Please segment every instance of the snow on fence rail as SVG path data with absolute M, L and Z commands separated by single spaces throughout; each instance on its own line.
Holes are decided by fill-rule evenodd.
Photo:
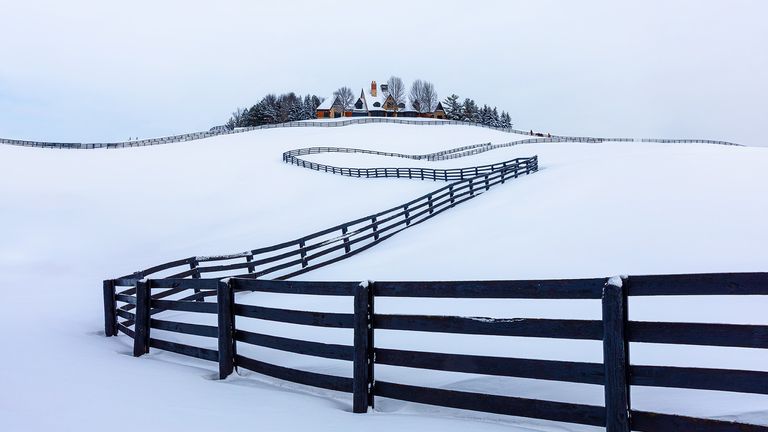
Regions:
M 294 127 L 342 127 L 351 125 L 377 123 L 387 123 L 426 126 L 434 126 L 455 125 L 474 126 L 511 133 L 537 136 L 545 139 L 545 134 L 511 128 L 500 128 L 475 123 L 451 120 L 411 120 L 396 118 L 363 117 L 337 121 L 297 121 L 253 127 L 239 128 L 232 130 L 206 131 L 183 134 L 164 137 L 121 142 L 99 143 L 79 143 L 51 142 L 20 140 L 0 138 L 0 144 L 4 144 L 31 147 L 65 149 L 109 149 L 147 146 L 190 141 L 228 134 L 247 132 L 255 130 Z M 636 141 L 647 142 L 676 143 L 702 143 L 741 146 L 738 144 L 722 141 L 691 139 L 678 140 L 647 138 L 640 139 L 630 138 L 615 138 L 583 137 L 552 135 L 546 138 L 559 138 L 561 143 L 565 141 L 588 142 L 632 142 Z
M 251 278 L 114 280 L 104 280 L 105 334 L 112 337 L 121 332 L 133 338 L 135 357 L 147 353 L 152 347 L 218 363 L 219 377 L 223 379 L 239 367 L 282 380 L 352 394 L 353 412 L 364 413 L 380 397 L 461 409 L 596 426 L 611 432 L 647 431 L 767 432 L 767 426 L 633 410 L 629 396 L 632 385 L 768 395 L 768 373 L 760 371 L 643 365 L 631 365 L 628 347 L 632 342 L 768 349 L 768 326 L 752 325 L 629 321 L 627 312 L 631 298 L 645 296 L 768 295 L 768 273 L 732 273 L 718 274 L 659 275 L 567 280 L 418 282 L 315 282 L 260 280 Z M 373 337 L 376 329 L 388 330 L 603 341 L 603 363 L 542 360 L 377 348 Z M 605 406 L 558 402 L 409 385 L 375 379 L 376 365 L 382 365 L 597 385 L 604 386 Z M 544 319 L 504 319 L 452 316 L 379 314 L 373 309 L 376 297 L 495 299 L 592 299 L 602 301 L 602 320 Z M 354 304 L 354 313 L 331 313 L 281 309 L 239 303 L 235 294 L 245 292 L 347 296 Z M 314 326 L 354 329 L 350 344 L 326 344 L 257 333 L 237 327 L 238 317 Z M 280 351 L 352 362 L 353 378 L 317 373 L 281 366 L 238 354 L 237 346 L 254 345 Z M 167 310 L 217 316 L 217 325 L 202 325 L 151 318 Z M 154 336 L 153 329 L 216 339 L 216 349 L 163 340 Z M 130 286 L 118 292 L 115 287 Z

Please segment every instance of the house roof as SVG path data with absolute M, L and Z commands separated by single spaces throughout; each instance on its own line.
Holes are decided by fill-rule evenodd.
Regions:
M 316 108 L 319 110 L 330 110 L 336 103 L 336 101 L 339 101 L 338 103 L 341 104 L 339 100 L 338 96 L 334 96 L 327 98 Z

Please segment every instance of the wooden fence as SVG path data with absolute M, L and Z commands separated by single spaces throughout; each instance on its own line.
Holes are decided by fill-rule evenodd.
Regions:
M 449 120 L 412 120 L 396 118 L 372 117 L 349 118 L 341 121 L 305 120 L 243 128 L 214 130 L 189 133 L 169 136 L 128 141 L 91 143 L 69 142 L 49 142 L 0 138 L 0 144 L 42 148 L 65 149 L 111 149 L 148 146 L 190 141 L 208 138 L 221 135 L 234 134 L 264 129 L 285 128 L 316 128 L 343 127 L 351 125 L 379 123 L 402 124 L 420 126 L 436 126 L 459 125 L 480 127 L 510 133 L 543 137 L 545 134 L 509 128 L 500 128 L 477 123 Z M 699 143 L 729 145 L 742 145 L 729 142 L 697 139 L 615 138 L 586 137 L 551 135 L 551 138 L 556 138 L 561 141 L 576 142 L 603 142 L 607 141 L 630 142 L 638 141 L 647 142 L 688 143 Z
M 648 276 L 600 279 L 509 281 L 411 282 L 308 282 L 259 280 L 250 278 L 115 280 L 104 280 L 105 334 L 112 337 L 121 332 L 133 338 L 136 357 L 156 348 L 218 363 L 220 379 L 227 377 L 236 366 L 286 381 L 352 394 L 353 412 L 366 412 L 379 397 L 461 409 L 603 427 L 609 432 L 646 431 L 767 432 L 766 426 L 633 410 L 629 396 L 632 385 L 759 394 L 768 395 L 768 373 L 759 371 L 640 365 L 632 365 L 629 348 L 632 342 L 768 349 L 768 326 L 750 325 L 629 321 L 630 298 L 645 296 L 768 295 L 768 273 L 736 273 Z M 603 363 L 574 362 L 427 352 L 378 348 L 374 341 L 375 330 L 385 330 L 603 341 Z M 376 364 L 425 369 L 597 385 L 604 386 L 605 406 L 599 406 L 549 401 L 416 386 L 375 379 Z M 602 301 L 602 320 L 544 319 L 501 319 L 454 316 L 380 314 L 375 311 L 375 297 L 493 299 L 593 299 Z M 347 296 L 354 304 L 354 313 L 330 313 L 273 308 L 239 303 L 235 294 L 245 292 Z M 257 360 L 237 353 L 241 343 L 317 357 L 351 361 L 353 378 L 303 371 Z M 250 332 L 237 327 L 239 317 L 313 326 L 353 329 L 353 336 L 347 345 L 321 343 Z M 151 318 L 163 310 L 216 315 L 218 325 L 202 325 Z M 217 339 L 217 350 L 164 340 L 153 335 L 154 329 Z
M 199 278 L 204 274 L 215 276 L 234 276 L 255 278 L 286 279 L 355 255 L 387 239 L 403 230 L 416 225 L 481 194 L 493 187 L 524 174 L 530 174 L 538 171 L 538 158 L 534 156 L 527 158 L 519 158 L 485 166 L 451 169 L 407 168 L 374 168 L 368 169 L 331 167 L 295 159 L 300 165 L 305 163 L 308 168 L 323 169 L 333 173 L 358 177 L 388 177 L 441 180 L 450 181 L 450 184 L 399 206 L 328 228 L 291 241 L 234 254 L 211 256 L 195 256 L 172 261 L 117 278 L 139 280 L 147 277 L 182 278 L 188 277 Z

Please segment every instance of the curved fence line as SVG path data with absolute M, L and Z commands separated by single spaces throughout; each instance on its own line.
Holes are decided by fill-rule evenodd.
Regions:
M 587 137 L 556 135 L 547 136 L 543 134 L 511 128 L 502 128 L 489 126 L 476 123 L 451 120 L 409 120 L 396 118 L 376 117 L 362 117 L 339 121 L 306 120 L 242 128 L 238 128 L 234 130 L 206 131 L 131 141 L 95 143 L 49 142 L 0 138 L 0 144 L 42 148 L 71 149 L 108 149 L 149 146 L 197 140 L 223 135 L 233 134 L 265 129 L 297 127 L 342 127 L 352 125 L 378 123 L 384 123 L 429 126 L 462 125 L 480 127 L 508 133 L 513 133 L 522 135 L 537 136 L 541 138 L 557 138 L 580 142 L 648 142 L 671 143 L 697 143 L 742 146 L 739 144 L 723 141 L 695 139 L 615 138 Z
M 347 148 L 310 148 L 294 150 L 284 153 L 283 158 L 285 162 L 308 168 L 347 176 L 373 178 L 401 178 L 448 181 L 452 183 L 401 205 L 338 225 L 294 240 L 270 246 L 233 254 L 210 256 L 194 256 L 161 264 L 118 278 L 122 280 L 139 280 L 164 271 L 167 278 L 198 278 L 207 273 L 224 273 L 228 276 L 257 277 L 267 276 L 276 279 L 286 279 L 338 261 L 367 249 L 401 231 L 481 194 L 492 187 L 524 174 L 529 174 L 538 170 L 538 156 L 513 159 L 489 165 L 450 169 L 414 168 L 346 168 L 314 163 L 298 158 L 297 155 L 336 151 L 380 154 L 413 159 L 450 159 L 515 144 L 507 143 L 497 145 L 477 144 L 425 155 L 408 155 Z M 200 264 L 209 262 L 227 262 L 209 266 Z

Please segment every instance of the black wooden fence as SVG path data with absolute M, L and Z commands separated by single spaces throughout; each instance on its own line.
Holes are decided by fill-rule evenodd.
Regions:
M 234 254 L 211 256 L 195 256 L 172 261 L 118 278 L 139 280 L 150 276 L 168 278 L 201 277 L 204 273 L 213 276 L 266 277 L 273 279 L 286 279 L 355 255 L 387 239 L 403 230 L 416 225 L 481 194 L 493 187 L 524 174 L 535 173 L 538 169 L 538 158 L 534 156 L 527 158 L 519 158 L 484 166 L 450 169 L 408 168 L 341 168 L 307 162 L 300 159 L 290 159 L 294 161 L 306 162 L 308 168 L 323 169 L 333 173 L 358 177 L 388 177 L 441 180 L 450 181 L 450 184 L 399 206 L 341 224 L 291 241 Z
M 219 363 L 219 376 L 224 379 L 237 367 L 291 382 L 352 394 L 354 412 L 365 412 L 380 397 L 462 409 L 603 427 L 610 432 L 647 431 L 767 432 L 766 426 L 632 410 L 629 394 L 631 385 L 760 394 L 768 395 L 768 373 L 759 371 L 640 365 L 632 365 L 629 348 L 632 342 L 768 349 L 768 326 L 750 325 L 631 321 L 627 318 L 631 298 L 645 296 L 768 295 L 768 273 L 733 273 L 649 276 L 602 279 L 512 281 L 414 282 L 306 282 L 259 280 L 246 278 L 212 279 L 190 279 L 108 280 L 104 282 L 105 334 L 112 337 L 121 332 L 133 338 L 136 357 L 156 348 Z M 604 363 L 560 361 L 440 353 L 378 348 L 373 335 L 379 329 L 409 331 L 603 341 Z M 548 401 L 408 385 L 375 379 L 375 364 L 598 385 L 604 386 L 606 405 L 598 406 Z M 601 299 L 603 320 L 543 319 L 501 319 L 454 316 L 376 314 L 373 300 L 378 297 L 404 297 L 512 299 Z M 239 303 L 235 293 L 254 292 L 346 296 L 354 303 L 354 313 L 329 313 L 272 308 Z M 350 345 L 328 344 L 255 333 L 237 327 L 238 316 L 303 325 L 354 329 Z M 310 372 L 264 362 L 237 353 L 242 343 L 288 352 L 352 362 L 353 378 Z M 163 340 L 152 334 L 154 329 L 217 339 L 217 350 Z M 218 325 L 202 325 L 151 318 L 164 310 L 216 315 Z

